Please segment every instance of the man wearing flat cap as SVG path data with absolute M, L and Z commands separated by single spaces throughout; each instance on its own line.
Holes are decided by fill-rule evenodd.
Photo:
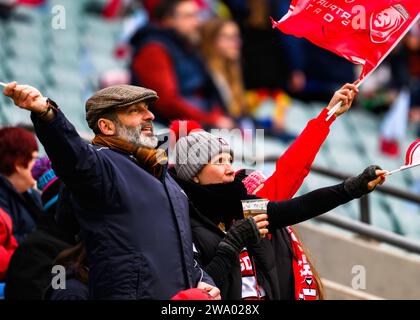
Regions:
M 86 248 L 89 267 L 89 288 L 91 299 L 169 299 L 181 290 L 194 287 L 205 288 L 213 297 L 220 298 L 220 293 L 209 276 L 198 267 L 194 260 L 187 199 L 179 187 L 166 171 L 166 152 L 156 148 L 158 143 L 153 131 L 154 116 L 148 109 L 148 105 L 158 99 L 156 92 L 145 88 L 123 85 L 106 88 L 96 93 L 86 102 L 86 119 L 95 136 L 91 144 L 85 143 L 54 102 L 43 97 L 36 88 L 11 82 L 4 88 L 4 94 L 13 99 L 16 105 L 32 112 L 31 117 L 38 137 L 52 162 L 53 169 L 66 185 L 68 198 L 75 210 L 75 214 L 81 228 L 81 236 Z

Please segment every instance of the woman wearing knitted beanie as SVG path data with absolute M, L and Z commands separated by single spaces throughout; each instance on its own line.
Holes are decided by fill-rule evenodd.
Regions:
M 233 161 L 233 153 L 227 141 L 203 131 L 197 131 L 180 138 L 175 147 L 176 159 L 174 176 L 189 198 L 191 208 L 190 212 L 193 236 L 197 257 L 220 289 L 222 299 L 283 299 L 292 300 L 296 298 L 295 293 L 293 266 L 293 245 L 283 232 L 273 241 L 261 235 L 271 234 L 274 238 L 278 230 L 312 218 L 329 211 L 340 205 L 371 192 L 376 186 L 384 182 L 383 174 L 387 171 L 380 170 L 379 166 L 369 166 L 359 176 L 350 178 L 337 185 L 319 189 L 288 201 L 270 201 L 267 205 L 267 213 L 253 218 L 244 219 L 241 200 L 259 198 L 248 193 L 240 178 L 236 177 L 231 165 Z M 311 270 L 304 266 L 302 272 L 309 274 Z M 314 291 L 308 291 L 308 296 L 298 298 L 308 299 Z M 279 251 L 284 259 L 278 259 Z

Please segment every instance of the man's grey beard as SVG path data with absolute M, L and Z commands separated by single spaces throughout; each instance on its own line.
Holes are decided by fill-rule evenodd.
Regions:
M 142 133 L 143 126 L 152 126 L 152 124 L 148 123 L 135 127 L 131 127 L 123 125 L 118 121 L 116 123 L 116 127 L 117 135 L 127 141 L 139 147 L 144 147 L 152 149 L 156 148 L 158 144 L 158 138 L 155 136 L 147 136 Z

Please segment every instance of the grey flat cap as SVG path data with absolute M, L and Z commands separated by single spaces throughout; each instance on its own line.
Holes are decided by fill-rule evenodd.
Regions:
M 141 87 L 129 85 L 118 85 L 114 86 L 108 87 L 97 92 L 90 98 L 86 101 L 86 119 L 90 128 L 93 129 L 101 115 L 102 115 L 109 109 L 114 109 L 121 108 L 142 102 L 152 102 L 157 100 L 158 96 L 155 91 Z

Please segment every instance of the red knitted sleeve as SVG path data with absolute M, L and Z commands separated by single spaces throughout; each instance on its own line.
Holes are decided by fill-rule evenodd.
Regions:
M 328 122 L 325 121 L 328 111 L 325 107 L 317 118 L 311 120 L 299 136 L 280 158 L 277 160 L 275 172 L 267 179 L 262 189 L 256 194 L 260 197 L 278 201 L 292 198 L 299 189 L 310 170 L 312 164 L 322 144 L 325 140 L 329 133 L 329 127 L 336 117 L 332 116 Z

